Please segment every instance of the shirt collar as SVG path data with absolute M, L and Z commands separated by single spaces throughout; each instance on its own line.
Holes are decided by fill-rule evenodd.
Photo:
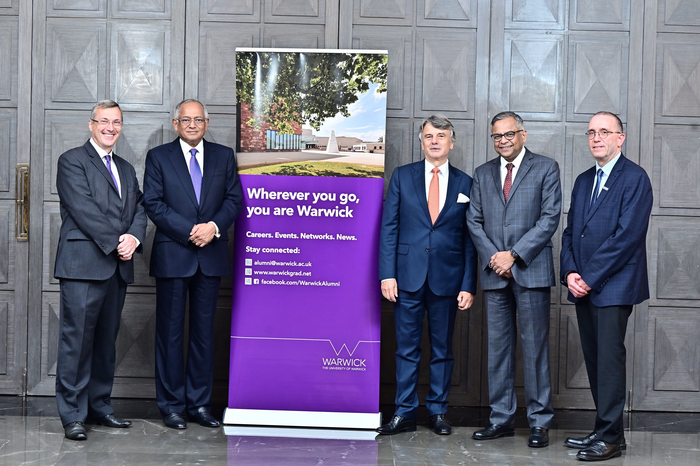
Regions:
M 193 147 L 191 146 L 180 138 L 179 137 L 179 141 L 184 155 L 190 156 L 191 155 L 190 151 Z M 199 154 L 203 154 L 203 139 L 193 148 L 196 148 L 198 153 Z
M 511 163 L 513 163 L 515 169 L 519 168 L 520 164 L 521 164 L 525 154 L 526 150 L 525 146 L 524 145 L 519 154 Z M 506 165 L 509 163 L 505 158 L 501 157 L 500 156 L 501 162 L 501 167 L 506 169 Z
M 450 162 L 446 161 L 442 165 L 438 167 L 440 169 L 440 173 L 443 175 L 448 175 L 449 163 Z M 424 159 L 426 173 L 432 173 L 432 169 L 436 167 L 432 164 L 426 159 Z
M 609 162 L 602 167 L 601 167 L 596 163 L 596 171 L 598 170 L 597 169 L 601 169 L 606 176 L 609 176 L 620 157 L 621 156 L 621 152 L 617 152 L 619 153 Z
M 113 156 L 113 151 L 107 152 L 94 141 L 92 137 L 91 136 L 90 141 L 90 142 L 100 157 L 100 158 L 105 159 L 103 158 L 107 155 Z

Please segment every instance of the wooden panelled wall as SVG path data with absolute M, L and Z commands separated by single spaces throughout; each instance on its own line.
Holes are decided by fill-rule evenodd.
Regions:
M 700 3 L 691 0 L 199 0 L 0 0 L 0 207 L 0 393 L 44 395 L 53 394 L 58 322 L 58 282 L 51 276 L 60 219 L 54 178 L 57 156 L 87 139 L 88 110 L 97 99 L 111 98 L 123 105 L 125 124 L 116 152 L 132 162 L 142 177 L 146 150 L 174 138 L 169 112 L 183 97 L 199 97 L 211 111 L 209 139 L 235 146 L 235 47 L 275 47 L 389 49 L 386 178 L 396 166 L 422 158 L 415 131 L 423 118 L 439 111 L 455 122 L 458 141 L 449 161 L 469 173 L 495 155 L 489 140 L 489 118 L 501 110 L 516 110 L 526 119 L 529 149 L 555 158 L 560 163 L 566 215 L 574 176 L 593 164 L 584 134 L 590 115 L 603 109 L 619 113 L 627 129 L 626 155 L 643 166 L 652 178 L 655 199 L 648 241 L 652 299 L 637 308 L 628 331 L 628 374 L 631 409 L 697 411 L 700 401 L 700 210 Z M 115 396 L 153 397 L 154 282 L 148 275 L 151 228 L 144 255 L 136 258 L 137 282 L 129 290 L 118 343 L 118 363 Z M 553 291 L 550 346 L 553 386 L 556 407 L 592 408 L 573 310 L 560 285 Z M 451 405 L 488 406 L 485 366 L 485 320 L 480 296 L 472 310 L 458 313 L 455 343 L 456 363 L 450 400 Z M 30 241 L 15 240 L 15 166 L 27 162 L 31 168 Z M 383 303 L 382 403 L 393 402 L 395 344 L 391 306 Z M 224 394 L 228 374 L 229 280 L 220 294 L 216 378 Z M 558 252 L 560 231 L 554 241 Z

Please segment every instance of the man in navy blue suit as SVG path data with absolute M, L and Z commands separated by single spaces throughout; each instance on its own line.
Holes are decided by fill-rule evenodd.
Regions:
M 456 142 L 453 124 L 444 116 L 431 116 L 422 123 L 419 136 L 425 160 L 397 168 L 392 175 L 385 201 L 380 242 L 379 273 L 383 297 L 394 303 L 397 346 L 396 357 L 397 390 L 395 414 L 390 421 L 377 429 L 380 434 L 390 435 L 415 430 L 418 404 L 417 387 L 421 349 L 422 322 L 427 309 L 431 349 L 430 362 L 430 388 L 426 401 L 431 427 L 438 435 L 450 435 L 451 427 L 445 416 L 448 406 L 447 400 L 454 362 L 452 340 L 457 309 L 468 309 L 472 305 L 476 288 L 476 253 L 467 229 L 466 218 L 472 178 L 448 163 L 448 154 Z
M 144 179 L 144 203 L 146 212 L 157 228 L 151 254 L 150 275 L 156 277 L 156 388 L 157 402 L 166 426 L 177 429 L 187 428 L 183 413 L 204 427 L 219 427 L 219 421 L 210 414 L 210 400 L 213 384 L 213 357 L 215 313 L 221 277 L 232 274 L 228 251 L 228 231 L 241 210 L 242 194 L 233 149 L 203 140 L 208 127 L 208 113 L 202 104 L 195 100 L 185 100 L 176 107 L 172 123 L 179 136 L 175 141 L 152 149 L 147 154 Z M 186 372 L 184 368 L 183 348 L 185 316 L 189 293 L 189 338 Z
M 590 121 L 587 133 L 590 150 L 596 162 L 595 166 L 579 175 L 574 185 L 566 227 L 562 239 L 561 262 L 561 280 L 569 289 L 568 299 L 575 304 L 582 347 L 591 389 L 597 412 L 594 430 L 586 437 L 571 437 L 566 439 L 565 446 L 580 449 L 576 458 L 590 461 L 605 460 L 620 456 L 625 446 L 623 431 L 623 412 L 626 394 L 626 353 L 624 342 L 627 324 L 633 306 L 649 298 L 646 250 L 646 237 L 653 198 L 651 183 L 645 171 L 622 155 L 621 148 L 625 138 L 621 121 L 616 115 L 608 112 L 598 112 Z

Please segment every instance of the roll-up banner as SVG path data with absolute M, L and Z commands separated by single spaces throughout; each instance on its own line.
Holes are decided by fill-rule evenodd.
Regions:
M 387 51 L 259 49 L 236 49 L 238 139 L 236 151 L 243 192 L 243 209 L 235 228 L 229 397 L 223 423 L 232 424 L 375 429 L 379 424 L 380 300 L 377 261 L 383 192 L 387 72 Z

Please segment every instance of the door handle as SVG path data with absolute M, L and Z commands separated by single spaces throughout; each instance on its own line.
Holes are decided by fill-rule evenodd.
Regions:
M 15 221 L 16 239 L 25 241 L 29 239 L 29 206 L 30 208 L 29 195 L 30 191 L 29 186 L 30 181 L 29 174 L 29 164 L 23 163 L 16 164 L 16 195 L 15 204 L 16 210 Z

